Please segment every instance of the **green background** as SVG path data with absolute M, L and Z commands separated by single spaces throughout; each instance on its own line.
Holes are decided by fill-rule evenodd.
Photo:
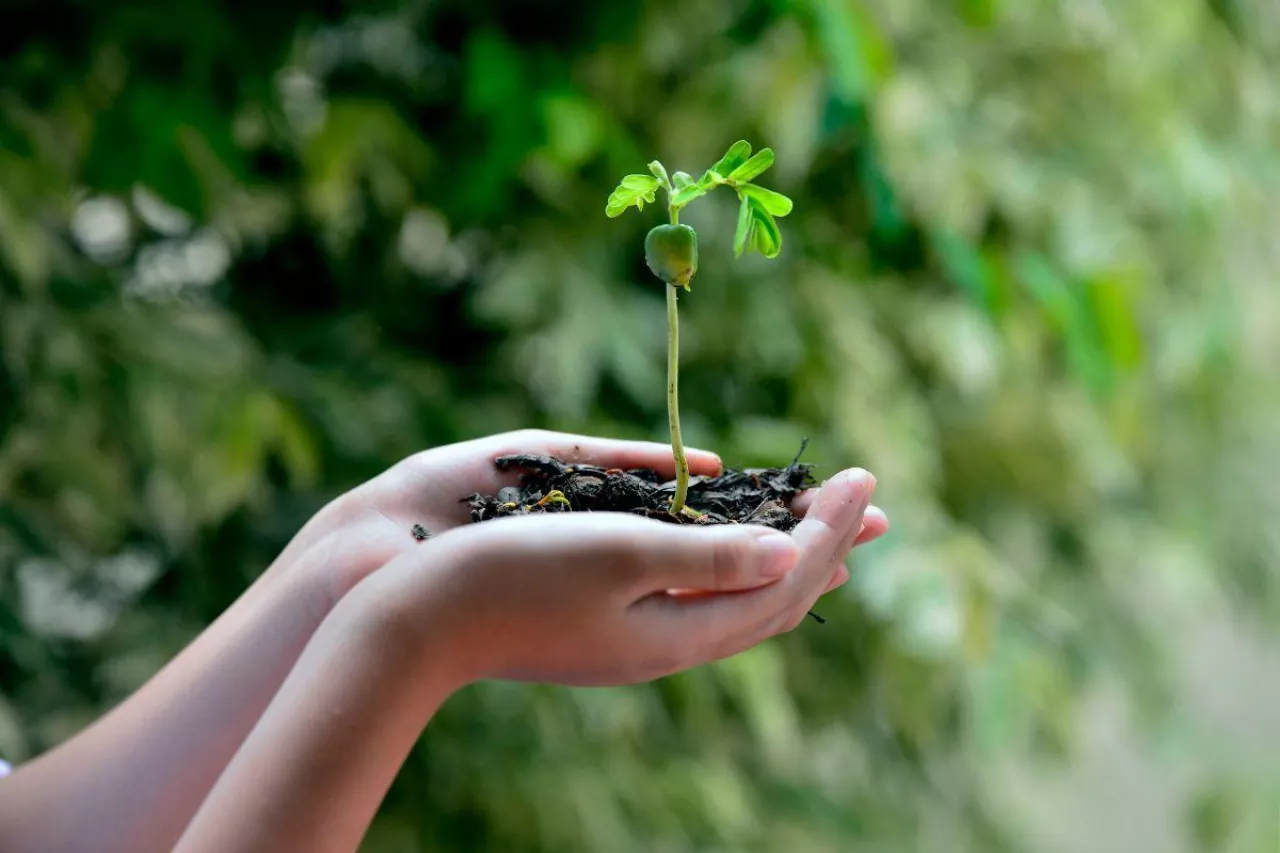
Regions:
M 665 438 L 663 290 L 644 268 L 641 244 L 661 207 L 607 220 L 604 200 L 619 178 L 655 158 L 697 176 L 738 137 L 775 148 L 779 162 L 761 181 L 796 199 L 778 260 L 732 259 L 733 194 L 698 202 L 681 217 L 701 234 L 701 271 L 681 310 L 685 439 L 739 466 L 786 463 L 806 436 L 820 476 L 854 463 L 873 470 L 894 531 L 855 556 L 853 582 L 821 603 L 827 619 L 731 660 L 639 688 L 588 691 L 487 683 L 459 695 L 432 724 L 392 790 L 366 843 L 367 851 L 1109 851 L 1280 851 L 1280 546 L 1275 521 L 1280 509 L 1280 16 L 1267 0 L 725 0 L 618 2 L 94 3 L 5 3 L 0 70 L 0 755 L 20 761 L 58 743 L 137 687 L 234 599 L 324 501 L 423 447 L 527 425 L 627 437 Z

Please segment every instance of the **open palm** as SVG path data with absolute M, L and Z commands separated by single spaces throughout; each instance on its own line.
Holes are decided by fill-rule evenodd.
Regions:
M 674 476 L 674 462 L 669 444 L 610 439 L 538 430 L 520 430 L 431 449 L 412 455 L 327 506 L 303 528 L 276 561 L 275 571 L 313 571 L 329 573 L 335 601 L 376 569 L 421 544 L 411 532 L 420 523 L 433 537 L 471 522 L 465 498 L 475 493 L 492 494 L 518 480 L 519 472 L 498 470 L 493 461 L 500 455 L 551 455 L 566 462 L 591 464 L 609 468 L 649 468 L 665 476 Z M 687 456 L 693 476 L 719 474 L 722 462 L 713 452 L 691 449 Z M 866 514 L 864 525 L 855 545 L 874 539 L 888 529 L 885 515 L 873 506 Z M 792 508 L 802 517 L 819 490 L 811 490 L 796 497 Z M 833 587 L 848 577 L 840 566 L 833 577 Z

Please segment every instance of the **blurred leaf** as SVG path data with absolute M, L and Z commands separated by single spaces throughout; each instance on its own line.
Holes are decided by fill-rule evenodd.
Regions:
M 597 153 L 604 140 L 604 122 L 597 106 L 589 100 L 574 93 L 561 93 L 544 99 L 542 103 L 548 146 L 562 165 L 575 170 Z
M 294 482 L 301 487 L 313 487 L 320 479 L 320 454 L 315 442 L 314 436 L 295 410 L 281 401 L 278 405 L 276 419 L 277 445 L 286 470 Z
M 888 40 L 861 0 L 806 0 L 815 18 L 815 30 L 824 47 L 833 69 L 833 88 L 846 103 L 862 102 L 888 74 L 892 55 Z
M 467 48 L 464 102 L 472 113 L 491 113 L 507 110 L 521 98 L 521 81 L 525 78 L 522 57 L 502 34 L 492 29 L 480 29 L 467 41 Z
M 306 200 L 312 214 L 336 234 L 344 237 L 351 230 L 350 211 L 359 204 L 362 190 L 369 190 L 384 214 L 399 215 L 411 206 L 417 181 L 424 176 L 431 159 L 431 153 L 419 135 L 390 104 L 365 99 L 331 101 L 323 127 L 304 145 L 302 160 L 307 173 Z
M 994 316 L 998 307 L 998 296 L 994 278 L 981 252 L 959 235 L 948 230 L 939 230 L 932 235 L 934 248 L 948 277 L 965 292 L 975 304 Z
M 957 0 L 962 17 L 966 23 L 976 27 L 987 27 L 995 22 L 999 13 L 1000 0 Z
M 1044 311 L 1062 339 L 1070 362 L 1077 375 L 1084 379 L 1093 390 L 1101 393 L 1110 387 L 1111 368 L 1107 358 L 1099 345 L 1086 307 L 1080 295 L 1069 287 L 1068 283 L 1057 274 L 1040 255 L 1025 252 L 1018 260 L 1016 266 L 1020 279 Z
M 162 189 L 168 202 L 188 213 L 206 213 L 209 208 L 199 164 L 193 162 L 183 144 L 183 135 L 194 135 L 214 156 L 213 162 L 240 181 L 245 177 L 244 165 L 208 84 L 177 89 L 170 80 L 137 80 L 105 111 L 96 125 L 96 135 L 83 167 L 85 180 L 102 190 L 124 193 L 137 184 Z
M 1100 332 L 1101 338 L 1112 365 L 1127 372 L 1141 364 L 1144 348 L 1138 321 L 1136 299 L 1136 282 L 1131 278 L 1117 274 L 1092 277 L 1087 284 L 1087 297 Z

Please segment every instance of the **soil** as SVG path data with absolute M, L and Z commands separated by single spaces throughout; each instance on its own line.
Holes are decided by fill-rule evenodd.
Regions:
M 494 461 L 499 469 L 524 471 L 520 484 L 503 488 L 495 495 L 473 495 L 463 500 L 470 505 L 473 524 L 518 515 L 583 511 L 627 512 L 670 523 L 700 525 L 727 524 L 758 524 L 789 533 L 800 521 L 788 505 L 796 494 L 814 485 L 812 465 L 798 462 L 804 446 L 794 461 L 784 468 L 728 470 L 717 477 L 691 477 L 686 504 L 694 513 L 670 514 L 669 509 L 676 484 L 647 469 L 607 469 L 591 465 L 566 463 L 550 456 L 512 455 L 499 457 Z M 817 622 L 824 622 L 818 615 L 810 613 Z
M 494 496 L 473 495 L 465 499 L 470 504 L 473 523 L 517 515 L 580 511 L 604 511 L 627 512 L 671 523 L 703 525 L 735 523 L 758 524 L 789 533 L 799 521 L 789 507 L 790 498 L 813 485 L 812 465 L 795 462 L 785 468 L 730 470 L 716 477 L 695 477 L 690 480 L 686 505 L 695 512 L 673 515 L 668 510 L 676 486 L 649 469 L 618 470 L 582 464 L 568 464 L 549 456 L 515 455 L 496 458 L 495 463 L 500 470 L 523 470 L 521 485 L 505 487 Z

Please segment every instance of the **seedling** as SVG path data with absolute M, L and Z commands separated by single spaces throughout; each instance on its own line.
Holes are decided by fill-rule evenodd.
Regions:
M 686 506 L 690 475 L 680 431 L 678 400 L 679 341 L 678 290 L 688 291 L 698 268 L 698 241 L 695 229 L 679 222 L 680 210 L 722 185 L 735 190 L 740 202 L 734 242 L 735 258 L 753 251 L 772 259 L 780 253 L 783 239 L 775 218 L 788 216 L 794 204 L 787 196 L 752 183 L 774 164 L 774 151 L 766 147 L 753 154 L 748 141 L 738 141 L 696 181 L 687 173 L 678 171 L 669 177 L 664 165 L 656 160 L 648 164 L 649 174 L 628 174 L 608 197 L 606 215 L 614 219 L 633 206 L 642 212 L 646 204 L 654 204 L 660 188 L 666 193 L 669 224 L 655 226 L 645 238 L 645 259 L 649 270 L 666 284 L 668 331 L 668 366 L 667 397 L 670 434 L 677 475 L 676 490 L 669 509 L 673 515 L 698 514 Z
M 800 521 L 789 505 L 793 497 L 813 485 L 812 465 L 799 462 L 805 447 L 787 467 L 725 471 L 692 484 L 680 430 L 678 403 L 678 295 L 681 290 L 688 292 L 699 265 L 697 233 L 678 219 L 682 208 L 721 186 L 732 188 L 739 198 L 739 210 L 733 250 L 737 257 L 753 251 L 771 259 L 779 254 L 783 241 L 775 218 L 790 214 L 793 203 L 786 196 L 752 183 L 774 163 L 774 153 L 767 147 L 753 154 L 749 143 L 739 140 L 698 180 L 681 171 L 670 176 L 659 161 L 648 163 L 649 174 L 627 174 L 609 197 L 605 214 L 615 218 L 633 206 L 642 211 L 646 204 L 655 204 L 659 190 L 665 190 L 669 222 L 650 229 L 644 242 L 647 267 L 665 284 L 669 335 L 667 400 L 671 441 L 677 476 L 674 495 L 666 478 L 651 470 L 619 470 L 545 456 L 523 455 L 501 456 L 494 460 L 499 471 L 518 470 L 525 472 L 518 486 L 505 486 L 495 495 L 474 494 L 467 498 L 473 523 L 533 514 L 587 511 L 625 512 L 679 524 L 759 524 L 789 533 Z

